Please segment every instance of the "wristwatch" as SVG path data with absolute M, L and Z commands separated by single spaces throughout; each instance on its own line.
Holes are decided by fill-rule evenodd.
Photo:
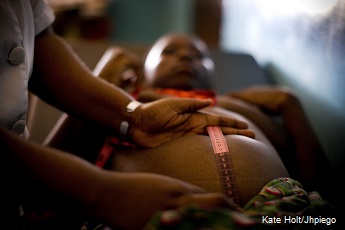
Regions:
M 126 107 L 126 111 L 129 113 L 131 113 L 135 111 L 135 109 L 141 105 L 142 105 L 142 103 L 134 100 L 135 101 L 131 101 Z M 122 121 L 120 124 L 120 130 L 119 128 L 120 133 L 127 136 L 129 128 L 129 123 L 126 121 Z

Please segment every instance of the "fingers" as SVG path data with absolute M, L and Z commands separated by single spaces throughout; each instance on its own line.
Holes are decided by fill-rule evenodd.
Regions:
M 236 119 L 219 116 L 208 114 L 202 111 L 199 112 L 206 116 L 206 126 L 220 126 L 221 129 L 223 134 L 228 135 L 242 135 L 251 138 L 255 138 L 255 134 L 253 130 L 248 129 L 248 124 L 245 122 Z M 203 134 L 207 134 L 207 130 L 205 129 Z
M 178 113 L 190 113 L 198 111 L 200 113 L 201 113 L 205 116 L 206 120 L 206 124 L 204 125 L 217 126 L 222 126 L 231 127 L 239 129 L 247 129 L 248 127 L 247 123 L 246 123 L 242 121 L 227 117 L 211 114 L 208 113 L 200 110 L 208 106 L 212 103 L 212 101 L 208 99 L 204 100 L 188 99 L 175 99 L 175 103 L 171 103 L 171 104 L 174 108 L 174 110 Z
M 188 189 L 188 191 L 193 193 L 200 194 L 206 193 L 206 190 L 200 187 L 193 184 L 187 183 L 189 182 L 181 181 L 179 182 L 182 183 L 184 187 Z
M 232 118 L 214 114 L 207 111 L 202 110 L 197 112 L 205 116 L 206 120 L 206 125 L 213 126 L 218 126 L 231 127 L 241 129 L 246 129 L 248 128 L 248 124 L 245 122 Z
M 228 208 L 234 210 L 238 210 L 239 208 L 239 206 L 230 200 L 226 198 L 226 196 L 220 193 L 207 193 L 205 194 L 194 194 L 191 201 L 194 203 L 198 204 L 202 206 L 213 207 L 217 207 Z
M 220 116 L 215 115 L 206 113 L 202 111 L 199 112 L 206 116 L 206 126 L 220 126 L 221 129 L 223 134 L 228 135 L 241 135 L 246 136 L 250 138 L 255 138 L 255 134 L 254 131 L 248 129 L 248 124 L 245 122 L 236 119 Z M 203 134 L 207 134 L 207 130 L 205 129 Z
M 255 139 L 255 132 L 249 129 L 237 129 L 225 127 L 221 127 L 222 133 L 225 135 L 240 135 L 244 136 Z
M 248 128 L 248 124 L 247 123 L 236 119 L 223 117 L 219 116 L 218 118 L 219 120 L 217 125 L 220 126 L 226 126 L 241 129 L 246 129 Z

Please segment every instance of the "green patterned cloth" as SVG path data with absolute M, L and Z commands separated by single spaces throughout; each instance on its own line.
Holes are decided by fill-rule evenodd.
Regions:
M 320 195 L 316 192 L 307 193 L 302 187 L 300 183 L 290 178 L 280 178 L 272 181 L 265 186 L 258 195 L 253 198 L 245 205 L 241 211 L 235 211 L 219 208 L 207 208 L 194 205 L 175 210 L 159 212 L 155 214 L 145 228 L 145 230 L 164 230 L 172 229 L 176 230 L 195 229 L 215 229 L 219 230 L 228 229 L 321 229 L 335 229 L 337 225 L 335 209 L 331 204 L 323 200 Z

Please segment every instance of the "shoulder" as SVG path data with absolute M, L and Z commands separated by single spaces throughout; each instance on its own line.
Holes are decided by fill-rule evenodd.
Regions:
M 41 32 L 45 29 L 47 28 L 54 22 L 55 18 L 55 14 L 53 10 L 47 3 L 45 0 L 30 0 L 35 26 L 35 35 L 39 34 Z

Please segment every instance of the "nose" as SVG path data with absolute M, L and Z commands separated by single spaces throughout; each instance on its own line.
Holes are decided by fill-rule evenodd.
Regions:
M 188 61 L 192 61 L 193 59 L 193 55 L 192 51 L 191 51 L 187 49 L 183 49 L 179 51 L 178 54 L 180 59 L 183 60 Z

